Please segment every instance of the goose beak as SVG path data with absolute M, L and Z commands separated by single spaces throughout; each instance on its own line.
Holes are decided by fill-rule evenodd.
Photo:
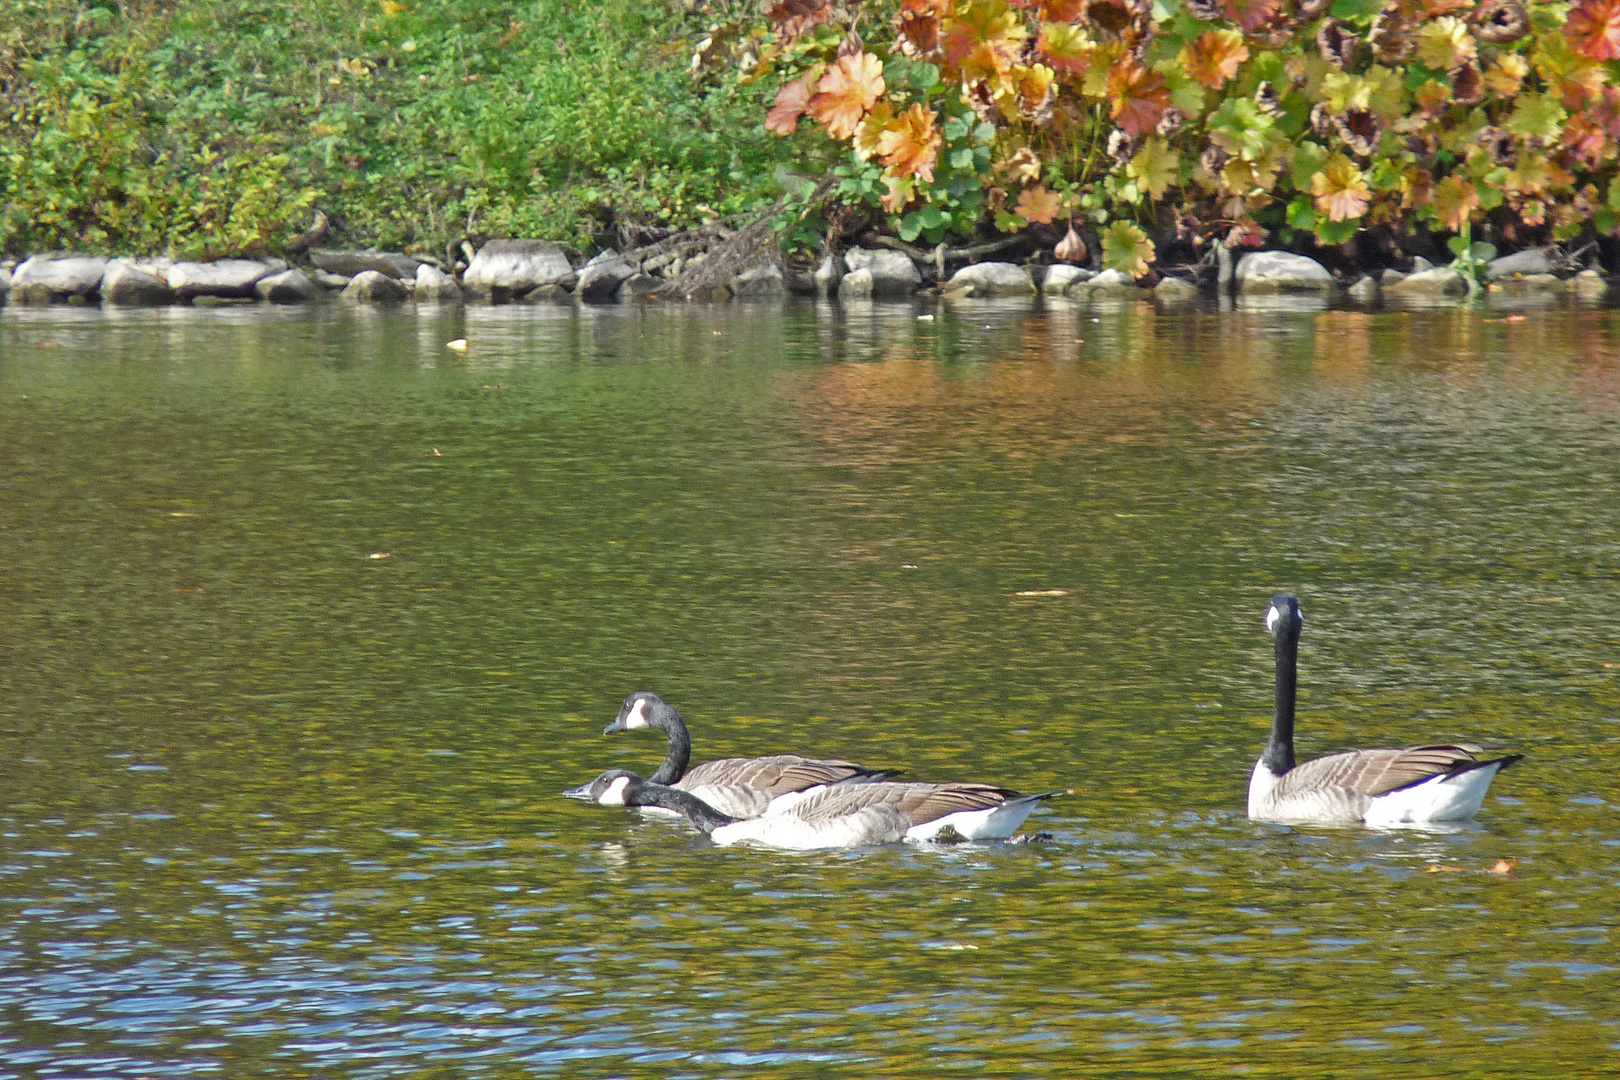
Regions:
M 563 797 L 585 801 L 595 801 L 590 791 L 591 784 L 587 783 L 578 787 L 566 790 L 561 793 Z
M 627 730 L 620 719 L 617 718 L 604 728 L 602 734 L 611 734 Z

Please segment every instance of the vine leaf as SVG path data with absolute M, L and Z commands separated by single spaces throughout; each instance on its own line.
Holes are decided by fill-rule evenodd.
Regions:
M 1116 269 L 1133 279 L 1138 279 L 1146 274 L 1155 255 L 1155 245 L 1137 225 L 1126 221 L 1115 221 L 1102 232 L 1103 261 L 1105 268 Z
M 885 91 L 881 60 L 872 53 L 843 55 L 820 79 L 816 87 L 817 92 L 808 103 L 809 112 L 825 126 L 829 135 L 838 140 L 850 139 L 865 113 Z
M 1015 206 L 1016 213 L 1026 221 L 1031 223 L 1050 224 L 1062 210 L 1060 196 L 1041 185 L 1023 189 Z
M 1458 176 L 1452 174 L 1436 184 L 1433 191 L 1432 209 L 1438 222 L 1447 229 L 1458 232 L 1470 221 L 1472 213 L 1480 206 L 1479 197 L 1474 185 Z
M 1283 7 L 1283 0 L 1225 0 L 1227 14 L 1231 21 L 1239 25 L 1245 33 L 1254 33 L 1279 20 Z
M 1084 77 L 1093 62 L 1093 51 L 1096 46 L 1083 27 L 1066 23 L 1043 23 L 1036 47 L 1038 54 L 1046 60 L 1055 71 Z
M 1005 75 L 1019 61 L 1027 35 L 1027 30 L 1015 12 L 1009 11 L 1004 0 L 972 0 L 956 8 L 957 16 L 941 21 L 940 43 L 948 65 L 955 68 L 965 81 L 984 79 L 999 84 Z
M 933 170 L 942 141 L 941 135 L 935 124 L 937 114 L 915 102 L 908 110 L 888 123 L 877 137 L 876 148 L 890 175 L 902 178 L 916 178 L 924 182 L 932 182 Z
M 1144 141 L 1141 147 L 1128 163 L 1126 169 L 1127 175 L 1138 182 L 1138 189 L 1145 189 L 1154 201 L 1161 199 L 1168 188 L 1177 184 L 1180 178 L 1180 154 L 1156 136 Z
M 1371 193 L 1365 177 L 1352 161 L 1342 153 L 1328 157 L 1311 181 L 1311 190 L 1317 210 L 1325 214 L 1334 223 L 1360 218 L 1366 211 Z
M 825 70 L 825 65 L 817 63 L 798 78 L 786 83 L 779 91 L 765 123 L 766 130 L 781 136 L 791 135 L 796 129 L 799 119 L 808 108 L 814 86 Z
M 1209 30 L 1184 45 L 1177 59 L 1187 75 L 1204 87 L 1218 89 L 1235 77 L 1241 64 L 1251 56 L 1238 32 L 1231 30 Z
M 1602 61 L 1620 59 L 1620 0 L 1583 0 L 1569 11 L 1563 32 L 1576 51 L 1592 59 Z
M 1128 134 L 1139 137 L 1153 131 L 1169 103 L 1169 95 L 1163 77 L 1145 69 L 1129 54 L 1112 65 L 1108 73 L 1107 94 L 1112 100 L 1111 113 L 1117 125 Z

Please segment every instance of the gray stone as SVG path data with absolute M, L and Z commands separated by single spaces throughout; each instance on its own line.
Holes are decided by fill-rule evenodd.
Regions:
M 844 254 L 844 260 L 850 271 L 867 270 L 871 278 L 871 295 L 875 297 L 910 297 L 921 284 L 921 276 L 910 257 L 900 252 L 884 249 L 852 249 Z
M 1414 274 L 1422 273 L 1436 268 L 1434 263 L 1422 256 L 1413 256 L 1413 267 L 1411 273 Z
M 787 290 L 781 269 L 773 263 L 765 263 L 751 268 L 738 276 L 733 283 L 733 290 L 738 299 L 772 299 L 784 296 Z
M 1392 268 L 1386 268 L 1382 273 L 1380 280 L 1381 285 L 1386 288 L 1390 287 L 1396 283 L 1405 279 L 1408 275 Z
M 1392 284 L 1386 282 L 1384 289 L 1391 297 L 1408 299 L 1421 298 L 1459 297 L 1468 294 L 1467 280 L 1459 273 L 1447 267 L 1426 270 L 1411 274 Z
M 1136 285 L 1132 279 L 1117 269 L 1107 269 L 1088 279 L 1076 282 L 1070 286 L 1067 295 L 1078 298 L 1127 297 L 1147 294 L 1146 290 Z
M 424 265 L 420 260 L 400 253 L 371 250 L 361 251 L 342 251 L 323 249 L 314 249 L 309 252 L 310 260 L 316 268 L 337 275 L 350 278 L 366 270 L 374 270 L 401 280 L 415 280 L 418 266 Z
M 1562 291 L 1565 287 L 1564 281 L 1552 273 L 1534 273 L 1514 276 L 1498 283 L 1500 288 L 1510 294 L 1520 294 Z
M 1572 294 L 1582 299 L 1591 300 L 1601 299 L 1607 295 L 1610 287 L 1608 281 L 1601 272 L 1595 269 L 1585 269 L 1567 282 L 1567 286 Z
M 975 296 L 1030 296 L 1035 290 L 1028 271 L 1024 267 L 1005 262 L 985 262 L 964 267 L 951 277 L 948 288 L 954 288 L 961 285 L 972 285 Z
M 868 300 L 872 298 L 874 290 L 874 278 L 870 269 L 862 267 L 845 274 L 838 285 L 838 296 L 841 301 Z
M 1077 281 L 1085 280 L 1092 276 L 1091 271 L 1066 264 L 1055 264 L 1048 267 L 1041 285 L 1042 293 L 1048 295 L 1062 295 Z
M 583 302 L 601 303 L 615 300 L 623 283 L 636 273 L 636 267 L 616 251 L 605 251 L 593 258 L 579 271 L 574 291 L 575 298 Z
M 211 296 L 223 298 L 256 298 L 254 287 L 257 282 L 271 273 L 271 268 L 259 260 L 237 259 L 223 259 L 208 263 L 192 262 L 176 262 L 169 268 L 166 276 L 168 285 L 174 290 L 180 300 L 188 302 L 200 296 Z
M 379 271 L 369 270 L 355 275 L 341 294 L 342 299 L 357 302 L 380 303 L 393 303 L 402 302 L 408 298 L 409 294 L 403 285 L 396 279 Z
M 1528 248 L 1518 252 L 1492 260 L 1488 265 L 1487 274 L 1490 279 L 1508 278 L 1518 274 L 1528 275 L 1550 274 L 1554 268 L 1550 258 L 1542 248 Z
M 8 266 L 0 266 L 0 298 L 3 298 L 5 294 L 9 292 L 11 286 L 12 276 L 12 268 Z
M 813 275 L 817 295 L 827 297 L 837 293 L 841 282 L 846 273 L 846 268 L 842 255 L 832 254 L 825 257 Z
M 76 297 L 87 298 L 96 294 L 108 262 L 107 258 L 83 256 L 69 253 L 49 253 L 35 256 L 21 263 L 13 274 L 9 299 L 16 303 L 51 303 Z
M 200 295 L 193 300 L 193 306 L 201 308 L 240 306 L 254 304 L 258 301 L 256 296 L 250 297 L 227 297 L 208 295 Z
M 275 304 L 296 304 L 313 302 L 321 297 L 323 289 L 300 270 L 295 268 L 284 270 L 261 279 L 255 285 L 255 291 L 260 298 Z
M 644 273 L 638 273 L 625 281 L 621 289 L 621 296 L 627 300 L 644 300 L 656 297 L 660 289 L 667 284 L 664 280 Z
M 1166 276 L 1162 278 L 1154 289 L 1155 299 L 1161 302 L 1178 303 L 1189 303 L 1199 299 L 1200 291 L 1194 284 L 1184 279 Z
M 1319 262 L 1305 256 L 1281 251 L 1261 251 L 1247 254 L 1238 261 L 1234 276 L 1241 292 L 1317 292 L 1331 288 L 1334 282 L 1328 271 Z
M 1371 275 L 1364 275 L 1349 288 L 1348 293 L 1350 299 L 1360 304 L 1376 304 L 1380 297 L 1380 287 L 1377 278 Z
M 104 303 L 122 306 L 163 306 L 174 302 L 174 293 L 164 280 L 126 260 L 115 259 L 108 262 L 100 283 L 100 291 Z
M 536 303 L 570 301 L 572 298 L 570 290 L 557 283 L 550 283 L 536 287 L 523 295 L 519 300 L 524 303 Z
M 541 285 L 556 284 L 572 289 L 575 277 L 573 268 L 562 248 L 550 241 L 521 239 L 488 240 L 478 251 L 463 276 L 463 282 L 482 294 L 500 299 L 521 295 Z
M 326 289 L 332 289 L 341 290 L 349 284 L 352 277 L 334 274 L 316 268 L 310 276 L 316 284 Z
M 1230 248 L 1223 242 L 1218 242 L 1216 247 L 1217 263 L 1218 268 L 1217 281 L 1218 287 L 1223 290 L 1230 288 L 1231 283 L 1234 277 L 1234 262 Z
M 415 299 L 420 302 L 458 301 L 462 299 L 461 287 L 454 279 L 432 264 L 423 263 L 418 265 L 415 275 Z

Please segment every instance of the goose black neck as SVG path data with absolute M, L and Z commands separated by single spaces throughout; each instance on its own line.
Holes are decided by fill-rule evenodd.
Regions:
M 648 782 L 661 785 L 671 785 L 677 782 L 685 775 L 690 761 L 691 749 L 689 734 L 682 718 L 671 708 L 656 710 L 656 715 L 649 719 L 648 726 L 663 730 L 667 735 L 668 747 L 665 760 Z
M 654 806 L 680 813 L 695 827 L 704 833 L 709 834 L 719 827 L 733 823 L 737 820 L 716 810 L 691 793 L 649 781 L 629 786 L 625 798 L 626 804 L 634 806 Z
M 1262 760 L 1274 774 L 1281 775 L 1295 766 L 1294 738 L 1297 680 L 1298 646 L 1301 626 L 1297 618 L 1289 620 L 1287 625 L 1278 628 L 1275 638 L 1276 671 L 1274 717 L 1272 730 Z

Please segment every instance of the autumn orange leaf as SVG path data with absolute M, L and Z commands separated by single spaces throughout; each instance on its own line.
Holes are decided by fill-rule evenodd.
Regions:
M 1516 867 L 1516 859 L 1510 858 L 1504 858 L 1497 861 L 1487 872 L 1492 874 L 1506 876 L 1512 874 Z
M 1351 160 L 1342 154 L 1334 154 L 1325 161 L 1318 172 L 1312 176 L 1311 189 L 1317 209 L 1328 216 L 1331 221 L 1338 222 L 1359 218 L 1366 212 L 1371 192 L 1364 176 Z
M 920 103 L 915 103 L 905 112 L 888 123 L 877 138 L 877 151 L 890 175 L 902 178 L 916 178 L 924 182 L 932 182 L 933 169 L 942 140 L 939 130 L 935 127 L 936 113 L 923 107 Z
M 1251 56 L 1239 33 L 1231 30 L 1210 30 L 1184 45 L 1177 59 L 1187 75 L 1203 86 L 1213 89 L 1218 89 L 1236 76 L 1239 66 Z
M 866 115 L 856 129 L 852 142 L 853 150 L 860 161 L 868 161 L 879 153 L 878 143 L 883 131 L 892 121 L 894 117 L 893 106 L 886 100 L 879 100 Z
M 1019 61 L 1028 32 L 1016 13 L 1009 11 L 1005 0 L 972 0 L 958 7 L 956 16 L 941 23 L 940 42 L 947 65 L 955 69 L 965 81 L 988 79 L 997 81 Z
M 1131 57 L 1127 55 L 1114 64 L 1108 73 L 1107 96 L 1112 99 L 1111 114 L 1119 128 L 1133 136 L 1141 136 L 1153 130 L 1171 101 L 1163 77 L 1145 69 Z
M 823 64 L 817 63 L 798 78 L 786 83 L 778 92 L 773 108 L 769 111 L 765 125 L 766 130 L 785 137 L 795 131 L 799 120 L 808 107 L 813 88 L 825 69 Z
M 835 65 L 822 76 L 816 87 L 817 92 L 808 103 L 808 111 L 826 127 L 828 134 L 835 139 L 846 140 L 853 135 L 864 114 L 886 90 L 879 57 L 868 53 L 840 57 Z
M 1043 23 L 1036 47 L 1036 52 L 1058 72 L 1079 76 L 1085 75 L 1093 61 L 1093 54 L 1096 44 L 1081 26 L 1064 23 Z
M 918 55 L 929 53 L 939 46 L 940 20 L 949 12 L 950 0 L 903 0 L 896 16 L 896 29 L 906 52 Z
M 1061 211 L 1061 203 L 1059 195 L 1041 185 L 1023 189 L 1015 206 L 1016 213 L 1027 221 L 1033 223 L 1050 224 Z
M 893 214 L 899 214 L 915 198 L 915 182 L 911 179 L 885 175 L 884 180 L 888 191 L 881 197 L 881 203 L 884 209 Z
M 1437 220 L 1442 226 L 1453 231 L 1460 231 L 1480 204 L 1479 196 L 1473 184 L 1453 174 L 1435 185 L 1431 204 Z
M 1620 0 L 1584 0 L 1570 9 L 1564 28 L 1564 33 L 1576 51 L 1590 58 L 1602 61 L 1620 59 Z

